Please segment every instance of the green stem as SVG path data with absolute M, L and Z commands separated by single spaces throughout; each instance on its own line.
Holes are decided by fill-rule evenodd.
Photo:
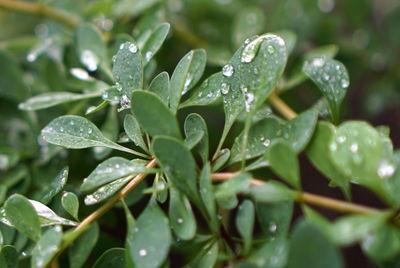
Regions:
M 59 22 L 68 26 L 72 28 L 76 27 L 79 23 L 79 19 L 73 15 L 45 5 L 38 3 L 25 2 L 21 1 L 4 0 L 0 0 L 0 8 L 8 9 L 8 10 L 25 13 L 39 15 L 44 16 Z
M 247 116 L 245 123 L 243 134 L 242 146 L 241 151 L 242 149 L 242 153 L 241 170 L 243 171 L 245 167 L 246 161 L 246 153 L 248 142 L 248 135 L 250 130 L 252 115 L 253 117 L 253 113 L 249 113 Z
M 217 158 L 218 154 L 222 148 L 222 147 L 229 132 L 232 125 L 232 123 L 226 123 L 224 127 L 223 132 L 218 145 L 216 150 L 214 154 L 212 159 L 215 160 Z

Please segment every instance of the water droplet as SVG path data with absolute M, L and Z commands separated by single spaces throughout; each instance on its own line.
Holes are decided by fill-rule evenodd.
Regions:
M 90 194 L 91 195 L 87 195 L 84 200 L 84 203 L 87 205 L 89 205 L 97 203 L 97 200 L 94 195 Z
M 115 55 L 113 55 L 112 60 L 113 63 L 117 62 L 116 61 L 117 56 Z
M 350 150 L 352 153 L 357 153 L 359 147 L 357 143 L 353 143 L 352 145 L 351 143 Z
M 317 58 L 313 60 L 312 63 L 315 67 L 322 67 L 325 63 L 324 59 L 322 58 Z
M 273 46 L 269 45 L 267 49 L 270 54 L 273 54 L 275 52 L 275 48 Z
M 244 48 L 241 54 L 241 62 L 245 63 L 249 63 L 253 61 L 259 49 L 260 44 L 265 40 L 269 40 L 274 41 L 280 45 L 280 46 L 284 46 L 285 44 L 284 40 L 278 36 L 277 36 L 273 34 L 266 34 L 261 36 L 260 36 L 255 39 L 247 44 Z
M 272 222 L 269 226 L 269 227 L 270 232 L 274 232 L 273 233 L 277 231 L 277 225 L 273 223 Z
M 221 93 L 224 95 L 228 94 L 230 89 L 230 86 L 226 83 L 222 83 L 221 86 Z
M 153 52 L 149 51 L 147 53 L 146 51 L 145 57 L 146 61 L 150 61 L 150 60 L 153 56 Z
M 234 69 L 232 65 L 231 64 L 227 64 L 223 66 L 222 70 L 222 74 L 226 77 L 231 77 L 233 75 L 234 71 Z
M 348 88 L 349 84 L 349 81 L 346 79 L 342 79 L 341 82 L 341 87 L 344 88 Z
M 323 75 L 323 79 L 326 81 L 329 81 L 330 77 L 328 74 L 324 73 Z
M 181 218 L 177 218 L 176 222 L 177 220 L 177 223 L 181 224 L 185 221 Z
M 160 182 L 156 185 L 156 189 L 162 191 L 160 190 L 164 190 L 166 187 L 164 182 Z
M 139 252 L 139 256 L 143 257 L 147 255 L 147 250 L 143 249 L 140 249 Z
M 93 79 L 94 78 L 90 77 L 89 73 L 85 70 L 81 68 L 71 68 L 70 71 L 71 75 L 72 75 L 76 78 L 80 80 L 87 81 L 93 81 Z
M 0 170 L 4 170 L 7 169 L 8 165 L 9 165 L 9 157 L 6 155 L 0 155 Z
M 335 5 L 335 0 L 318 0 L 318 8 L 319 8 L 321 12 L 325 13 L 329 13 L 334 9 Z
M 98 67 L 98 60 L 95 54 L 90 50 L 83 50 L 83 51 L 80 57 L 82 64 L 84 64 L 89 71 L 96 71 Z
M 332 143 L 329 147 L 330 150 L 334 152 L 335 151 L 337 150 L 337 144 L 336 143 Z
M 184 88 L 182 92 L 182 95 L 186 93 L 188 91 L 191 81 L 192 83 L 193 75 L 190 73 L 188 73 L 184 84 Z
M 120 100 L 120 105 L 122 106 L 118 109 L 118 113 L 119 112 L 123 110 L 128 109 L 131 107 L 131 102 L 127 95 L 123 95 Z
M 272 142 L 268 139 L 265 139 L 262 144 L 264 145 L 262 146 L 269 147 L 271 143 Z
M 392 177 L 394 174 L 396 169 L 394 165 L 389 163 L 385 161 L 382 161 L 379 166 L 377 172 L 378 176 L 382 179 L 386 179 Z
M 118 91 L 122 91 L 122 85 L 118 82 L 117 81 L 115 85 L 116 87 L 116 88 Z
M 34 62 L 37 58 L 37 54 L 35 53 L 31 53 L 33 52 L 29 53 L 28 54 L 26 58 L 28 62 Z
M 124 49 L 125 44 L 123 43 L 122 43 L 119 48 L 120 50 Z
M 337 142 L 340 143 L 344 143 L 346 140 L 346 136 L 340 136 L 337 138 Z

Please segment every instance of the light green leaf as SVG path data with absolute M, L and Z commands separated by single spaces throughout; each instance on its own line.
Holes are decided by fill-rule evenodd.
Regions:
M 29 200 L 29 201 L 36 211 L 36 212 L 39 217 L 40 224 L 42 227 L 45 226 L 61 225 L 72 226 L 76 226 L 77 224 L 76 222 L 63 218 L 57 215 L 55 212 L 45 205 L 41 203 L 34 200 Z
M 41 235 L 41 231 L 39 217 L 34 207 L 28 199 L 23 196 L 18 194 L 14 194 L 8 198 L 6 202 L 4 207 L 7 219 L 16 229 L 24 235 L 35 241 L 39 240 Z
M 9 268 L 18 268 L 19 266 L 19 254 L 17 250 L 14 246 L 8 245 L 1 247 L 0 254 L 0 267 Z
M 206 62 L 206 54 L 204 49 L 200 49 L 198 50 L 193 50 L 186 54 L 181 60 L 176 67 L 171 77 L 170 88 L 170 98 L 169 102 L 171 111 L 175 114 L 178 108 L 180 101 L 182 95 L 195 86 L 203 74 Z
M 247 160 L 261 155 L 265 153 L 268 148 L 273 140 L 278 134 L 280 130 L 280 124 L 276 119 L 271 117 L 272 118 L 266 118 L 259 121 L 251 127 L 248 134 L 248 138 L 246 150 L 245 154 Z M 231 150 L 232 156 L 229 163 L 233 163 L 242 160 L 243 136 L 243 131 L 235 140 L 234 144 Z
M 233 44 L 235 48 L 241 45 L 249 36 L 253 36 L 262 32 L 265 28 L 265 16 L 263 10 L 258 7 L 247 7 L 240 10 L 239 11 L 234 18 L 233 25 L 232 34 L 232 38 Z
M 96 71 L 99 65 L 104 62 L 107 57 L 107 53 L 105 44 L 102 38 L 101 34 L 98 29 L 91 25 L 87 24 L 82 24 L 77 28 L 76 35 L 76 45 L 79 58 L 81 63 L 90 71 Z
M 186 146 L 179 141 L 168 137 L 156 137 L 153 141 L 153 150 L 158 162 L 163 170 L 174 185 L 183 192 L 193 201 L 198 205 L 200 200 L 197 188 L 196 164 L 192 155 Z
M 155 77 L 150 84 L 148 90 L 154 93 L 159 96 L 160 100 L 161 99 L 167 106 L 169 102 L 169 82 L 170 84 L 169 78 L 169 74 L 166 72 L 162 72 Z
M 144 150 L 144 151 L 148 152 L 148 149 L 146 144 L 143 139 L 143 135 L 141 130 L 139 124 L 133 115 L 129 114 L 128 113 L 125 117 L 124 122 L 124 128 L 126 133 L 130 139 L 134 142 L 136 146 L 138 146 Z
M 84 232 L 80 236 L 69 248 L 68 253 L 70 268 L 79 268 L 83 266 L 97 242 L 99 235 L 99 228 L 97 223 L 92 223 L 88 229 Z
M 377 230 L 384 224 L 388 216 L 389 215 L 385 213 L 375 215 L 371 216 L 361 215 L 352 215 L 343 217 L 333 223 L 331 230 L 332 236 L 336 243 L 340 245 L 349 245 L 367 237 L 371 233 Z
M 383 147 L 379 133 L 372 127 L 366 123 L 355 121 L 350 121 L 342 124 L 338 127 L 331 140 L 329 147 L 332 161 L 338 170 L 356 183 L 369 187 L 383 197 L 385 197 L 382 187 L 382 179 L 386 178 L 384 176 L 380 177 L 379 169 L 382 168 L 381 163 L 383 152 Z
M 254 205 L 251 201 L 246 199 L 239 206 L 238 211 L 236 217 L 236 227 L 244 242 L 244 254 L 248 253 L 251 247 L 253 233 L 255 216 L 255 210 Z
M 97 97 L 101 97 L 101 93 L 97 92 L 83 94 L 79 94 L 67 92 L 49 92 L 47 93 L 43 93 L 30 98 L 24 102 L 19 104 L 19 109 L 29 111 L 33 111 L 47 108 L 55 106 L 61 104 L 69 102 Z
M 94 268 L 117 268 L 126 267 L 125 258 L 126 250 L 122 248 L 111 248 L 104 252 L 95 263 Z
M 286 143 L 282 142 L 278 142 L 273 144 L 272 144 L 267 153 L 271 168 L 272 168 L 275 173 L 290 184 L 297 189 L 301 189 L 300 180 L 299 169 L 299 165 L 296 152 L 292 148 L 291 146 Z
M 42 268 L 47 266 L 53 257 L 56 253 L 61 243 L 62 235 L 62 230 L 60 226 L 57 226 L 48 230 L 47 230 L 36 245 L 32 252 L 31 267 L 34 268 Z
M 93 147 L 106 147 L 131 153 L 138 154 L 132 150 L 119 145 L 106 138 L 94 124 L 83 117 L 70 115 L 66 115 L 57 118 L 50 122 L 46 127 L 42 129 L 42 135 L 45 140 L 50 143 L 68 148 L 79 149 Z
M 54 196 L 55 196 L 62 190 L 66 183 L 67 182 L 69 169 L 68 167 L 64 167 L 57 175 L 54 179 L 44 190 L 41 198 L 39 198 L 42 203 L 46 204 L 50 202 Z
M 202 82 L 202 84 L 194 89 L 190 97 L 180 105 L 180 108 L 191 106 L 199 106 L 210 105 L 215 103 L 219 101 L 221 97 L 221 89 L 220 91 L 222 77 L 221 72 L 219 72 L 212 75 Z
M 89 191 L 94 189 L 105 184 L 116 180 L 117 179 L 130 175 L 134 176 L 140 173 L 154 173 L 155 170 L 146 168 L 144 163 L 137 161 L 130 161 L 126 159 L 119 157 L 112 157 L 99 164 L 89 175 L 83 182 L 80 188 L 81 191 Z
M 347 90 L 349 86 L 349 76 L 345 67 L 341 62 L 325 57 L 317 57 L 305 62 L 303 66 L 303 70 L 309 78 L 311 78 L 316 85 L 317 85 L 328 102 L 330 107 L 333 121 L 337 122 L 339 117 L 339 112 L 340 106 L 346 94 Z
M 304 220 L 302 220 L 296 225 L 292 234 L 289 253 L 288 264 L 288 268 L 304 268 L 313 267 L 336 268 L 344 267 L 344 263 L 340 252 L 324 233 L 314 223 Z
M 135 232 L 132 239 L 129 239 L 127 242 L 130 256 L 133 260 L 135 264 L 135 267 L 148 268 L 160 267 L 164 261 L 168 254 L 171 242 L 171 237 L 170 228 L 167 217 L 165 216 L 163 212 L 156 204 L 152 204 L 146 208 L 146 209 L 139 217 L 135 226 Z
M 79 206 L 79 202 L 78 198 L 75 193 L 69 192 L 65 192 L 62 194 L 61 203 L 62 205 L 65 210 L 72 216 L 76 219 L 78 219 Z
M 158 51 L 165 40 L 168 34 L 170 28 L 170 24 L 166 23 L 165 23 L 158 25 L 150 35 L 146 41 L 141 49 L 142 54 L 144 59 L 144 65 L 147 64 Z
M 198 143 L 196 143 L 196 150 L 199 154 L 201 157 L 203 161 L 203 163 L 207 162 L 209 150 L 209 140 L 208 131 L 206 123 L 202 117 L 198 114 L 192 113 L 187 116 L 185 120 L 184 127 L 185 135 L 188 137 L 193 137 L 193 135 L 197 135 L 198 136 L 202 133 L 204 134 L 202 134 Z
M 330 150 L 329 146 L 332 139 L 336 130 L 334 126 L 327 122 L 319 122 L 316 128 L 315 133 L 308 146 L 307 151 L 307 155 L 310 160 L 315 167 L 322 173 L 329 178 L 336 184 L 342 188 L 347 198 L 350 198 L 350 188 L 349 179 L 342 175 L 337 169 L 334 165 L 331 159 L 330 154 Z
M 175 188 L 171 186 L 170 190 L 169 213 L 169 218 L 171 227 L 174 231 L 177 237 L 183 240 L 189 240 L 193 238 L 196 232 L 196 220 L 194 215 L 189 201 L 186 196 L 181 193 Z
M 385 169 L 383 169 L 383 173 L 381 168 L 381 174 L 384 173 L 388 174 L 388 177 L 393 172 L 393 176 L 389 177 L 384 181 L 384 185 L 386 190 L 390 195 L 390 199 L 393 204 L 398 208 L 400 205 L 400 197 L 398 193 L 399 193 L 400 189 L 400 150 L 396 150 L 393 155 L 392 160 L 394 164 L 392 165 L 388 163 L 384 165 Z
M 282 129 L 282 136 L 292 148 L 296 153 L 300 153 L 306 147 L 312 136 L 314 132 L 315 128 L 317 122 L 318 114 L 315 110 L 312 109 L 304 111 L 295 118 L 287 122 Z
M 181 137 L 177 120 L 174 115 L 162 101 L 158 96 L 153 93 L 141 91 L 137 91 L 132 94 L 132 112 L 142 128 L 151 136 L 160 135 L 165 135 L 174 137 L 179 138 Z
M 228 161 L 231 155 L 231 153 L 229 149 L 225 148 L 225 149 L 220 150 L 214 159 L 212 169 L 213 172 L 215 172 L 221 169 Z
M 99 188 L 94 192 L 86 196 L 84 200 L 85 205 L 90 206 L 88 205 L 93 205 L 105 200 L 110 197 L 112 196 L 120 189 L 134 177 L 134 174 L 129 176 L 118 179 L 106 184 L 103 186 Z
M 267 182 L 257 186 L 251 187 L 249 192 L 252 197 L 258 202 L 265 203 L 272 203 L 276 202 L 292 200 L 296 197 L 296 193 L 289 189 L 283 184 L 275 181 L 271 181 Z
M 129 100 L 131 95 L 134 90 L 143 89 L 143 66 L 142 57 L 136 44 L 130 42 L 126 42 L 121 44 L 119 49 L 117 53 L 113 59 L 113 70 L 112 70 L 116 83 L 117 89 L 121 91 L 122 96 L 121 100 L 125 97 Z

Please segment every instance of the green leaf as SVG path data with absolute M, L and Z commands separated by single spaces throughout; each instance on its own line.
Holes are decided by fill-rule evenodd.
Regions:
M 36 245 L 32 252 L 31 267 L 34 268 L 39 268 L 46 267 L 52 259 L 58 250 L 61 243 L 62 235 L 62 230 L 60 226 L 55 227 L 50 229 L 45 232 L 39 241 Z
M 363 238 L 361 245 L 363 250 L 367 256 L 377 262 L 381 262 L 389 260 L 396 256 L 400 251 L 400 234 L 398 229 L 391 225 L 385 225 L 380 228 L 369 234 Z
M 158 162 L 163 170 L 174 185 L 183 192 L 193 201 L 197 204 L 199 204 L 199 197 L 197 187 L 196 163 L 192 155 L 186 146 L 181 142 L 172 138 L 166 137 L 156 137 L 153 141 L 153 150 Z
M 142 128 L 151 136 L 160 135 L 165 135 L 174 137 L 179 138 L 181 137 L 177 120 L 174 115 L 162 101 L 158 96 L 153 93 L 141 91 L 137 91 L 132 94 L 132 112 Z
M 100 129 L 103 135 L 108 139 L 114 142 L 118 139 L 119 131 L 119 124 L 118 115 L 115 107 L 111 107 L 108 111 L 107 115 Z M 98 160 L 104 159 L 108 155 L 110 154 L 112 150 L 111 148 L 103 147 L 94 147 L 93 150 L 95 158 Z
M 147 207 L 145 211 L 138 218 L 135 228 L 135 233 L 132 239 L 128 239 L 127 243 L 129 247 L 129 255 L 133 260 L 136 267 L 147 268 L 160 267 L 164 261 L 168 254 L 171 242 L 171 235 L 168 220 L 161 209 L 156 205 L 154 204 Z
M 112 157 L 99 164 L 89 175 L 83 182 L 80 188 L 81 191 L 87 191 L 92 190 L 107 183 L 114 181 L 117 179 L 130 175 L 136 175 L 140 173 L 154 173 L 154 170 L 146 168 L 144 163 L 137 161 L 130 161 L 126 159 L 119 157 Z
M 50 122 L 46 127 L 42 129 L 42 135 L 45 140 L 50 143 L 73 149 L 79 149 L 93 147 L 106 147 L 127 152 L 134 153 L 134 151 L 119 145 L 106 138 L 94 124 L 83 117 L 70 115 L 66 115 L 57 118 Z
M 40 199 L 41 202 L 45 204 L 49 203 L 53 198 L 55 196 L 62 190 L 66 183 L 67 182 L 69 169 L 68 167 L 64 167 L 57 175 L 53 181 L 44 189 L 42 196 Z
M 223 77 L 221 87 L 223 99 L 225 115 L 225 133 L 229 130 L 234 121 L 242 111 L 244 106 L 246 112 L 254 113 L 264 102 L 275 87 L 283 72 L 287 58 L 287 53 L 284 40 L 276 35 L 272 34 L 265 34 L 258 37 L 253 37 L 243 44 L 234 55 L 228 64 L 224 66 L 222 71 Z
M 170 81 L 169 80 L 169 74 L 166 72 L 162 72 L 155 77 L 150 84 L 148 90 L 154 93 L 167 105 L 168 105 L 169 101 L 169 85 Z
M 232 40 L 235 47 L 240 46 L 249 36 L 253 36 L 262 32 L 265 28 L 265 18 L 264 11 L 258 7 L 247 7 L 239 11 L 234 18 L 232 33 Z
M 345 67 L 341 62 L 325 57 L 317 57 L 305 62 L 303 66 L 303 70 L 307 76 L 311 78 L 316 85 L 317 85 L 328 102 L 330 107 L 333 121 L 338 122 L 340 106 L 346 94 L 347 89 L 349 86 L 349 76 Z
M 367 237 L 371 233 L 375 231 L 383 225 L 388 216 L 387 214 L 383 213 L 371 216 L 361 215 L 356 215 L 346 216 L 341 218 L 334 223 L 331 228 L 332 236 L 337 244 L 342 245 L 349 245 Z
M 266 236 L 270 239 L 274 239 L 283 238 L 287 237 L 288 232 L 290 228 L 291 223 L 293 214 L 293 200 L 288 200 L 290 201 L 285 201 L 266 204 L 264 203 L 256 203 L 256 208 L 257 218 L 259 222 L 261 229 Z
M 0 254 L 0 267 L 9 268 L 17 268 L 19 267 L 18 262 L 19 264 L 19 254 L 15 247 L 13 246 L 8 245 L 1 247 Z
M 112 71 L 116 82 L 117 89 L 121 92 L 122 96 L 121 100 L 125 97 L 129 100 L 131 95 L 134 90 L 143 89 L 143 66 L 142 57 L 136 44 L 130 42 L 126 42 L 121 44 L 119 49 L 117 53 L 113 59 L 113 67 Z
M 237 214 L 236 219 L 236 227 L 244 242 L 244 254 L 248 253 L 251 247 L 253 233 L 254 223 L 255 210 L 254 205 L 251 201 L 246 199 L 239 205 Z
M 282 268 L 287 266 L 287 258 L 289 247 L 287 240 L 283 239 L 272 239 L 264 244 L 248 257 L 248 260 L 255 265 L 254 267 Z M 244 268 L 248 266 L 243 266 Z M 253 268 L 253 266 L 249 267 Z
M 332 161 L 338 170 L 352 180 L 352 181 L 370 188 L 378 193 L 385 198 L 385 194 L 382 189 L 382 181 L 385 177 L 380 177 L 379 169 L 382 168 L 381 163 L 383 152 L 383 147 L 379 133 L 372 127 L 366 123 L 355 121 L 350 121 L 342 124 L 338 127 L 331 140 L 329 147 Z
M 272 118 L 266 118 L 261 120 L 252 126 L 249 131 L 246 150 L 245 154 L 247 160 L 264 154 L 270 145 L 272 141 L 278 134 L 280 130 L 280 125 L 277 119 L 270 117 Z M 231 150 L 232 156 L 229 163 L 233 163 L 242 160 L 243 137 L 244 133 L 242 132 L 235 140 L 234 144 Z
M 334 165 L 331 159 L 330 154 L 330 150 L 329 146 L 332 139 L 336 130 L 334 126 L 327 122 L 318 122 L 315 133 L 309 144 L 306 152 L 308 157 L 314 166 L 322 173 L 333 181 L 334 183 L 342 188 L 347 198 L 350 198 L 350 188 L 349 179 L 342 175 L 337 169 Z
M 126 250 L 122 248 L 111 248 L 104 252 L 95 263 L 94 268 L 115 268 L 126 267 L 125 258 Z
M 98 97 L 102 94 L 97 92 L 83 94 L 79 94 L 67 92 L 46 92 L 48 93 L 43 93 L 30 98 L 24 102 L 19 104 L 19 109 L 29 111 L 33 111 L 47 108 L 55 106 L 61 104 L 74 101 Z
M 268 151 L 268 157 L 271 167 L 275 173 L 290 184 L 297 189 L 301 189 L 300 180 L 299 169 L 299 165 L 296 152 L 292 148 L 291 146 L 284 142 L 277 142 L 272 144 Z
M 36 211 L 36 212 L 39 217 L 40 224 L 42 227 L 46 226 L 61 225 L 72 226 L 76 226 L 77 224 L 76 222 L 63 218 L 57 215 L 55 212 L 45 205 L 41 203 L 34 200 L 29 200 L 29 201 Z
M 148 149 L 146 144 L 143 139 L 143 134 L 140 128 L 139 124 L 133 115 L 129 114 L 128 113 L 125 117 L 124 122 L 124 128 L 126 133 L 130 139 L 134 142 L 136 146 L 138 146 L 144 150 L 144 151 L 148 152 Z
M 170 190 L 169 213 L 170 225 L 177 237 L 183 240 L 189 240 L 193 238 L 196 232 L 196 220 L 191 207 L 189 200 L 175 188 L 171 186 Z
M 288 268 L 301 268 L 316 267 L 335 268 L 344 267 L 344 263 L 339 250 L 335 246 L 318 227 L 318 226 L 306 220 L 302 220 L 296 225 L 292 234 L 288 262 Z
M 86 196 L 84 200 L 85 205 L 90 206 L 88 205 L 93 205 L 105 200 L 112 196 L 135 176 L 134 175 L 132 175 L 118 179 L 106 184 L 103 186 L 99 188 L 94 192 Z
M 199 142 L 196 146 L 196 151 L 198 152 L 202 159 L 203 163 L 207 162 L 208 158 L 209 150 L 209 140 L 208 131 L 206 123 L 202 117 L 198 114 L 192 113 L 187 116 L 185 120 L 184 127 L 185 134 L 187 137 L 192 136 L 197 134 L 195 133 L 203 133 Z
M 200 144 L 199 143 L 202 139 L 204 135 L 204 132 L 201 130 L 197 132 L 192 132 L 186 135 L 186 137 L 184 141 L 184 143 L 191 151 L 196 145 Z
M 78 198 L 75 193 L 69 192 L 65 192 L 62 194 L 61 203 L 63 208 L 72 216 L 76 219 L 78 219 L 79 206 L 79 202 Z
M 170 98 L 169 102 L 171 111 L 176 114 L 180 101 L 182 95 L 195 86 L 201 77 L 204 71 L 206 62 L 206 52 L 202 49 L 197 50 L 193 50 L 186 54 L 180 61 L 176 67 L 171 77 L 170 86 Z
M 2 70 L 0 73 L 0 96 L 9 100 L 22 101 L 28 97 L 28 89 L 25 85 L 23 81 L 22 72 L 20 68 L 14 58 L 3 50 L 0 50 L 0 69 Z
M 89 225 L 91 226 L 84 232 L 80 236 L 69 248 L 68 252 L 69 262 L 71 268 L 79 268 L 83 266 L 97 242 L 99 235 L 99 228 L 97 223 Z
M 144 65 L 148 63 L 157 52 L 158 51 L 165 40 L 168 34 L 170 28 L 170 24 L 166 23 L 163 23 L 156 27 L 154 31 L 151 33 L 149 37 L 146 41 L 141 49 L 142 54 L 144 58 Z
M 228 161 L 231 155 L 231 153 L 229 149 L 225 148 L 225 149 L 220 150 L 217 155 L 214 159 L 212 169 L 213 172 L 215 172 L 221 169 Z
M 249 188 L 250 186 L 250 182 L 251 174 L 247 173 L 240 173 L 232 178 L 216 186 L 215 187 L 215 193 L 214 195 L 216 199 L 222 199 L 229 198 L 236 195 L 237 194 L 242 192 L 246 192 Z
M 77 28 L 76 35 L 76 45 L 79 58 L 81 63 L 90 71 L 96 71 L 99 65 L 104 62 L 107 57 L 107 53 L 105 44 L 103 41 L 101 34 L 98 29 L 91 25 L 87 24 L 82 24 Z
M 221 89 L 220 91 L 222 77 L 221 72 L 219 72 L 212 75 L 202 82 L 200 86 L 196 87 L 193 91 L 190 97 L 180 105 L 180 108 L 191 106 L 201 106 L 210 105 L 215 103 L 219 101 L 221 97 Z
M 387 169 L 383 169 L 383 173 L 381 168 L 381 174 L 384 173 L 388 173 L 388 177 L 385 181 L 384 179 L 384 184 L 385 188 L 390 195 L 390 199 L 393 204 L 398 208 L 400 205 L 400 197 L 398 194 L 400 190 L 400 150 L 398 150 L 394 152 L 392 159 L 394 165 L 389 165 L 391 164 L 385 165 Z M 392 174 L 394 175 L 389 178 L 390 173 L 394 173 Z
M 199 192 L 205 208 L 208 214 L 208 218 L 210 219 L 209 223 L 214 229 L 218 228 L 217 212 L 216 207 L 212 185 L 210 164 L 206 163 L 201 171 L 199 179 Z
M 282 136 L 292 148 L 296 153 L 298 153 L 304 150 L 313 135 L 315 128 L 317 122 L 318 114 L 315 110 L 311 109 L 305 111 L 300 114 L 295 118 L 287 122 L 282 129 Z
M 41 235 L 41 231 L 39 217 L 35 209 L 29 200 L 23 196 L 18 194 L 15 194 L 8 198 L 5 204 L 5 211 L 7 218 L 12 225 L 20 232 L 24 235 L 35 241 L 39 240 Z
M 215 263 L 217 262 L 219 249 L 218 244 L 217 242 L 211 242 L 203 247 L 203 251 L 202 249 L 199 254 L 194 258 L 188 266 L 189 267 L 197 267 L 202 268 L 215 267 Z
M 270 181 L 250 188 L 249 192 L 257 202 L 266 203 L 271 203 L 283 201 L 293 200 L 296 196 L 295 192 L 294 192 L 287 188 L 284 184 L 274 181 Z

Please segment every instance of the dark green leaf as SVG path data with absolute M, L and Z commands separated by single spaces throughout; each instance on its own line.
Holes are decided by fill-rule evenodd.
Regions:
M 215 267 L 215 264 L 218 258 L 219 249 L 218 244 L 217 242 L 213 242 L 204 246 L 204 247 L 191 263 L 189 266 L 191 267 L 206 268 L 211 267 Z
M 273 144 L 272 144 L 268 151 L 268 156 L 271 168 L 273 169 L 273 171 L 283 179 L 296 188 L 299 189 L 301 188 L 300 181 L 299 169 L 299 165 L 296 152 L 293 150 L 291 146 L 286 143 L 282 142 L 278 142 Z
M 292 235 L 289 254 L 288 262 L 288 268 L 301 268 L 316 267 L 333 268 L 344 267 L 343 260 L 339 250 L 335 246 L 318 227 L 318 226 L 306 220 L 302 220 L 296 225 Z
M 83 266 L 97 242 L 99 234 L 99 228 L 97 224 L 98 223 L 94 223 L 76 240 L 69 248 L 68 254 L 69 258 L 70 266 L 72 268 L 79 268 Z
M 12 225 L 20 232 L 24 235 L 35 241 L 38 241 L 41 235 L 41 231 L 39 217 L 35 209 L 29 200 L 23 196 L 18 194 L 15 194 L 8 198 L 5 204 L 5 211 L 7 218 Z
M 266 204 L 262 203 L 257 203 L 256 208 L 257 218 L 260 225 L 261 229 L 267 236 L 267 238 L 274 239 L 283 238 L 287 237 L 288 231 L 289 231 L 293 213 L 293 201 L 289 200 L 289 201 L 278 202 Z
M 165 135 L 174 137 L 179 138 L 181 137 L 178 124 L 176 119 L 174 115 L 162 101 L 159 97 L 153 93 L 141 91 L 137 91 L 132 94 L 132 111 L 140 125 L 148 134 L 152 136 L 159 135 Z
M 170 81 L 169 80 L 169 76 L 167 72 L 162 72 L 153 79 L 148 89 L 150 91 L 154 93 L 159 96 L 160 100 L 161 99 L 167 106 L 169 102 L 169 85 Z
M 135 145 L 140 147 L 145 151 L 147 152 L 148 150 L 147 146 L 143 139 L 143 134 L 140 128 L 139 124 L 133 115 L 129 114 L 128 113 L 125 117 L 124 122 L 124 127 L 125 131 L 128 136 L 135 144 Z
M 63 225 L 72 226 L 76 226 L 77 224 L 76 222 L 63 218 L 57 215 L 55 212 L 45 205 L 41 203 L 34 200 L 29 200 L 29 201 L 36 211 L 36 212 L 39 217 L 39 219 L 41 226 Z
M 170 225 L 177 237 L 184 240 L 189 240 L 193 238 L 196 232 L 196 220 L 193 213 L 189 200 L 175 188 L 171 186 L 170 190 L 169 213 Z
M 167 218 L 162 211 L 157 205 L 154 204 L 147 207 L 145 211 L 138 218 L 135 228 L 135 232 L 132 239 L 128 239 L 127 243 L 129 247 L 129 255 L 133 260 L 136 267 L 147 268 L 160 267 L 164 261 L 168 254 L 171 242 L 170 226 Z
M 249 268 L 261 267 L 276 268 L 280 268 L 287 267 L 287 258 L 289 247 L 287 240 L 283 239 L 272 239 L 265 243 L 258 249 L 252 254 L 248 258 L 250 262 L 255 264 L 255 267 L 250 266 Z M 242 267 L 246 268 L 247 266 Z
M 208 218 L 210 219 L 210 225 L 215 229 L 218 225 L 217 215 L 215 202 L 213 190 L 212 186 L 211 175 L 210 164 L 206 163 L 203 168 L 200 174 L 199 183 L 199 187 L 200 195 L 202 199 L 204 206 L 208 214 Z
M 40 200 L 42 203 L 46 204 L 51 201 L 53 197 L 59 193 L 63 188 L 66 183 L 68 178 L 68 174 L 69 170 L 68 167 L 64 167 L 57 175 L 53 181 L 46 188 Z
M 94 266 L 94 268 L 118 268 L 125 267 L 125 254 L 126 250 L 122 248 L 111 248 L 104 252 L 96 262 Z
M 61 203 L 62 205 L 65 210 L 72 216 L 76 219 L 78 219 L 79 206 L 79 202 L 78 198 L 75 193 L 69 192 L 65 192 L 62 194 Z
M 50 229 L 45 232 L 39 241 L 36 245 L 32 252 L 31 267 L 34 268 L 38 268 L 47 267 L 47 266 L 57 251 L 61 242 L 62 236 L 62 231 L 60 225 Z
M 187 116 L 185 120 L 184 127 L 185 134 L 187 137 L 195 135 L 200 135 L 197 133 L 203 133 L 199 142 L 196 147 L 196 151 L 198 152 L 201 157 L 203 161 L 203 163 L 207 162 L 208 158 L 209 148 L 209 140 L 208 131 L 206 123 L 200 115 L 193 113 Z
M 9 268 L 17 268 L 19 267 L 18 262 L 19 264 L 19 254 L 15 247 L 7 245 L 2 247 L 1 246 L 0 255 L 0 267 Z
M 168 34 L 170 27 L 171 26 L 167 23 L 163 23 L 157 27 L 156 28 L 150 35 L 149 37 L 144 44 L 141 50 L 142 54 L 144 58 L 144 64 L 147 64 L 157 52 L 160 48 Z
M 23 80 L 22 73 L 18 65 L 14 59 L 8 54 L 2 50 L 0 52 L 0 69 L 2 70 L 0 73 L 0 96 L 13 100 L 17 101 L 21 101 L 28 97 L 28 88 L 24 85 Z
M 99 188 L 94 192 L 86 196 L 84 200 L 85 205 L 90 206 L 88 205 L 93 205 L 105 200 L 113 195 L 134 177 L 134 175 L 128 175 L 130 176 L 120 178 L 113 181 L 104 185 Z

